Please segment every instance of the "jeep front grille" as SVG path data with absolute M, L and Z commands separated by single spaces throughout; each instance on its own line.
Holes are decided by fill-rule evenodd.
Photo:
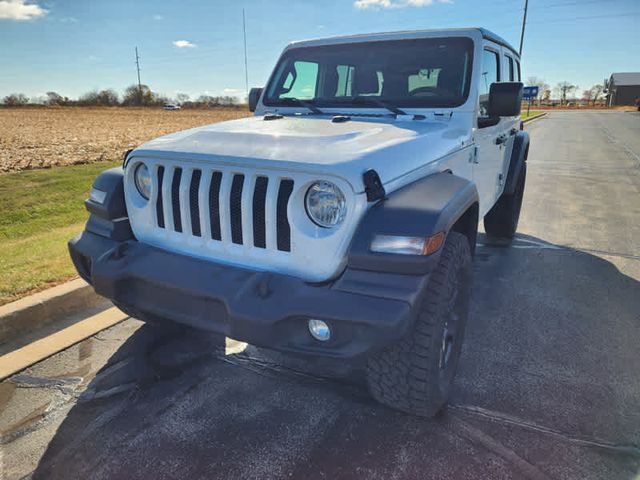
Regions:
M 291 252 L 291 232 L 287 211 L 289 200 L 293 190 L 293 180 L 270 175 L 253 175 L 209 169 L 193 169 L 159 165 L 156 172 L 158 189 L 155 208 L 157 227 L 201 238 L 206 232 L 212 240 L 241 245 L 249 245 L 262 249 L 273 248 L 285 252 Z M 277 189 L 275 201 L 269 202 L 268 193 L 272 183 Z M 268 229 L 275 229 L 274 242 L 272 246 L 268 245 Z M 170 196 L 169 212 L 172 217 L 172 221 L 166 218 L 166 195 Z M 245 194 L 248 188 L 252 190 L 249 194 Z M 209 225 L 202 225 L 203 219 Z M 273 224 L 267 219 L 274 219 Z M 181 202 L 188 203 L 188 207 Z

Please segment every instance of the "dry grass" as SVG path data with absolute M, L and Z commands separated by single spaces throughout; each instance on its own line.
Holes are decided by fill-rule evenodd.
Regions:
M 165 111 L 159 108 L 32 108 L 0 109 L 0 173 L 53 166 L 119 160 L 126 150 L 161 135 L 189 128 L 242 117 L 250 115 L 246 107 L 196 110 Z

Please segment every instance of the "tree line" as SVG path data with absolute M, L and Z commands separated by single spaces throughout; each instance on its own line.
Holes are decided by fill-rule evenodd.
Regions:
M 529 78 L 525 81 L 527 86 L 538 86 L 539 90 L 539 94 L 535 101 L 539 105 L 546 103 L 553 103 L 553 100 L 559 100 L 560 105 L 566 105 L 572 101 L 580 100 L 595 106 L 599 102 L 604 102 L 606 90 L 603 84 L 597 84 L 587 89 L 583 90 L 582 95 L 578 98 L 579 86 L 567 81 L 560 82 L 553 88 L 542 79 L 534 76 Z
M 22 93 L 13 93 L 4 97 L 2 101 L 3 106 L 16 107 L 25 106 L 31 103 L 53 106 L 159 106 L 167 104 L 178 104 L 185 108 L 228 106 L 238 105 L 240 101 L 237 97 L 229 96 L 219 96 L 201 95 L 194 99 L 184 93 L 178 93 L 174 99 L 152 91 L 147 85 L 140 85 L 134 84 L 126 88 L 121 96 L 113 89 L 96 90 L 88 92 L 75 99 L 63 96 L 53 91 L 47 92 L 45 97 L 41 98 L 31 99 Z

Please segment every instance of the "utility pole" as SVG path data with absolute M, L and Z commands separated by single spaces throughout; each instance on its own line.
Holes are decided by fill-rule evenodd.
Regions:
M 242 12 L 243 16 L 243 27 L 244 47 L 244 51 L 245 73 L 245 80 L 246 94 L 248 95 L 249 94 L 248 71 L 247 50 L 246 27 L 245 9 L 243 8 Z
M 519 52 L 519 56 L 523 55 L 522 54 L 524 36 L 526 23 L 528 6 L 528 0 L 525 0 L 524 11 L 522 27 L 521 34 Z
M 136 45 L 135 49 L 136 65 L 137 70 L 138 88 L 138 104 L 141 105 L 142 103 L 142 92 L 140 74 L 140 69 L 139 60 L 138 49 Z

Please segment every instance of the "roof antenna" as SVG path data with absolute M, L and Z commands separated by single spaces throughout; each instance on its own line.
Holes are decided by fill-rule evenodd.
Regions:
M 243 26 L 244 48 L 244 52 L 245 74 L 245 81 L 246 92 L 247 96 L 249 93 L 248 72 L 247 49 L 246 26 L 245 10 L 244 7 L 242 11 L 243 19 Z
M 521 34 L 519 51 L 518 55 L 521 57 L 522 56 L 523 42 L 525 30 L 526 21 L 527 17 L 528 4 L 528 0 L 525 0 L 524 12 L 523 19 Z

